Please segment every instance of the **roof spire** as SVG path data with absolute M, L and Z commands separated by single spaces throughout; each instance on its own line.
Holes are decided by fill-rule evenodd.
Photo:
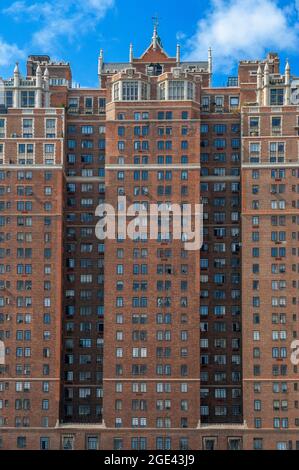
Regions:
M 100 75 L 102 71 L 103 65 L 103 59 L 104 61 L 103 54 L 103 49 L 100 49 L 100 51 L 98 59 L 98 75 Z
M 16 62 L 14 70 L 14 74 L 19 74 L 19 64 L 20 63 Z
M 156 16 L 152 18 L 154 26 L 152 40 L 153 45 L 153 49 L 156 50 L 159 38 L 158 37 L 157 29 L 159 24 L 158 17 Z
M 211 45 L 208 50 L 208 70 L 211 75 L 212 73 L 213 66 L 212 57 L 212 50 Z
M 208 50 L 208 65 L 209 81 L 209 85 L 211 88 L 212 84 L 212 80 L 213 68 L 213 63 L 212 50 L 211 45 Z
M 285 83 L 286 85 L 290 85 L 290 65 L 288 59 L 286 60 L 285 73 Z
M 129 61 L 132 65 L 133 61 L 133 45 L 134 44 L 130 43 L 129 57 Z
M 180 44 L 177 44 L 176 55 L 176 60 L 177 66 L 179 66 L 181 61 L 180 58 Z

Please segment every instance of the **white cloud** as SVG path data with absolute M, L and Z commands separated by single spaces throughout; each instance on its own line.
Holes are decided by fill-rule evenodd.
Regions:
M 268 49 L 291 51 L 298 47 L 298 24 L 296 24 L 297 16 L 295 12 L 295 3 L 291 4 L 294 14 L 290 15 L 290 11 L 279 6 L 275 0 L 211 0 L 210 8 L 205 17 L 198 22 L 196 34 L 186 43 L 189 50 L 188 59 L 197 60 L 203 60 L 207 55 L 207 51 L 210 46 L 213 48 L 214 68 L 226 72 L 231 71 L 236 62 L 242 58 L 255 59 L 262 58 Z M 295 1 L 299 7 L 299 0 Z
M 17 45 L 13 44 L 10 44 L 6 42 L 0 38 L 0 66 L 5 66 L 10 65 L 15 61 L 24 57 L 24 55 L 23 51 L 19 49 Z
M 40 48 L 49 53 L 56 53 L 60 48 L 61 38 L 66 38 L 71 44 L 77 38 L 95 29 L 98 23 L 106 14 L 108 10 L 114 6 L 114 0 L 87 0 L 83 1 L 75 0 L 57 0 L 54 2 L 43 1 L 39 2 L 32 0 L 21 0 L 15 2 L 2 13 L 13 16 L 14 20 L 19 21 L 36 22 L 39 26 L 32 36 L 32 45 Z

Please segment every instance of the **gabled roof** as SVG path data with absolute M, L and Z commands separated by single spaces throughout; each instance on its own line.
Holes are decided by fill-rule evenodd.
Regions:
M 133 45 L 130 46 L 130 58 L 131 62 L 107 63 L 103 63 L 101 71 L 105 74 L 110 73 L 118 73 L 135 65 L 157 63 L 165 63 L 175 66 L 178 58 L 169 56 L 163 48 L 162 40 L 158 34 L 157 27 L 157 23 L 154 27 L 152 39 L 149 46 L 139 58 L 133 58 Z M 194 61 L 186 62 L 180 61 L 180 66 L 184 71 L 197 72 L 209 70 L 209 63 L 206 61 Z
M 139 60 L 145 60 L 148 55 L 152 57 L 153 53 L 157 54 L 157 56 L 159 56 L 164 59 L 168 59 L 170 58 L 168 54 L 164 51 L 162 41 L 157 31 L 157 25 L 155 25 L 151 42 L 149 46 L 142 55 Z

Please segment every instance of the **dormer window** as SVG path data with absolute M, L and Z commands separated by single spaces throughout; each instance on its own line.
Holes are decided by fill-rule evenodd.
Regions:
M 163 67 L 159 63 L 155 64 L 151 63 L 151 64 L 147 66 L 147 75 L 152 76 L 158 76 L 162 74 L 163 72 Z

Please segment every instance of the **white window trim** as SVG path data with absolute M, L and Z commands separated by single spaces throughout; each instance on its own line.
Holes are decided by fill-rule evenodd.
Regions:
M 248 148 L 248 159 L 249 163 L 253 163 L 250 161 L 251 155 L 251 151 L 250 151 L 252 143 L 253 144 L 259 144 L 260 149 L 259 152 L 258 156 L 259 162 L 257 163 L 261 163 L 262 146 L 262 142 L 260 141 L 249 141 Z M 258 162 L 253 162 L 256 163 Z
M 35 143 L 27 142 L 17 142 L 17 157 L 18 165 L 20 164 L 19 161 L 22 158 L 20 154 L 19 153 L 19 146 L 20 144 L 24 144 L 26 147 L 26 151 L 23 157 L 26 161 L 27 162 L 23 165 L 28 165 L 27 161 L 28 157 L 27 149 L 27 145 L 29 145 L 29 144 L 33 146 L 33 153 L 29 155 L 32 156 L 32 161 L 33 159 L 32 165 L 35 164 Z
M 2 144 L 3 150 L 1 154 L 0 152 L 0 164 L 5 164 L 5 144 L 4 142 L 0 142 L 1 146 Z
M 248 135 L 251 137 L 255 135 L 253 134 L 252 136 L 250 133 L 250 120 L 253 118 L 259 119 L 258 120 L 259 123 L 257 131 L 259 133 L 255 136 L 258 137 L 260 136 L 260 130 L 261 118 L 260 116 L 252 115 L 254 116 L 249 115 L 248 118 Z
M 279 139 L 277 140 L 270 140 L 268 143 L 268 162 L 272 164 L 276 164 L 280 165 L 284 163 L 286 163 L 286 148 L 287 144 L 286 141 Z M 271 150 L 271 144 L 277 144 L 279 143 L 283 143 L 284 145 L 284 161 L 280 162 L 276 161 L 277 162 L 271 162 L 270 157 L 271 159 L 271 153 L 270 148 Z M 278 158 L 278 154 L 276 151 L 276 159 Z
M 240 109 L 240 96 L 235 94 L 233 95 L 229 95 L 229 110 L 231 111 L 235 111 Z M 238 98 L 238 104 L 237 108 L 236 106 L 231 107 L 231 98 Z
M 47 155 L 45 149 L 47 145 L 53 145 L 54 148 L 53 157 L 51 157 L 51 160 L 53 160 L 54 161 L 50 164 L 53 165 L 55 165 L 56 159 L 56 143 L 52 143 L 53 142 L 49 143 L 44 143 L 43 146 L 43 161 L 45 165 L 50 165 L 49 163 L 46 163 L 46 159 L 50 159 L 50 157 L 48 156 Z
M 55 118 L 46 117 L 44 120 L 44 134 L 45 138 L 54 139 L 52 138 L 57 138 L 57 119 Z M 54 120 L 55 122 L 55 127 L 53 128 L 53 132 L 55 135 L 55 137 L 46 137 L 47 135 L 47 121 L 50 120 Z
M 28 139 L 28 137 L 24 137 L 24 121 L 27 120 L 31 120 L 32 122 L 32 127 L 27 129 L 31 129 L 32 137 L 30 138 L 34 138 L 35 134 L 35 119 L 32 117 L 24 117 L 26 118 L 22 118 L 22 137 L 26 139 Z
M 4 126 L 3 131 L 4 135 L 2 136 L 0 136 L 1 139 L 5 139 L 7 135 L 7 119 L 2 117 L 0 119 L 3 120 L 4 120 Z
M 271 133 L 271 137 L 280 137 L 282 136 L 283 122 L 283 115 L 271 115 L 270 118 L 270 125 Z M 272 118 L 280 118 L 281 122 L 280 130 L 280 134 L 273 134 L 272 123 Z

